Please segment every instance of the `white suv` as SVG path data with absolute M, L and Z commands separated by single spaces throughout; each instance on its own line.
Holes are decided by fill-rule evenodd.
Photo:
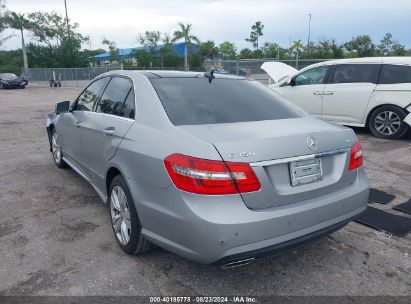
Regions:
M 389 139 L 396 139 L 402 137 L 408 130 L 411 125 L 411 57 L 375 57 L 371 58 L 343 59 L 324 62 L 312 65 L 299 71 L 295 70 L 292 75 L 289 68 L 281 67 L 282 63 L 274 62 L 266 62 L 262 67 L 272 78 L 278 82 L 270 87 L 284 97 L 297 104 L 314 116 L 348 126 L 363 127 L 368 126 L 374 136 Z M 284 77 L 285 69 L 290 76 Z

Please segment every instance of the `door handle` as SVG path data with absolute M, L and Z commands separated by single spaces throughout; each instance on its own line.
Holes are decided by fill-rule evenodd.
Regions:
M 323 92 L 319 91 L 314 91 L 313 94 L 316 95 L 323 95 Z
M 327 91 L 329 92 L 324 92 L 323 95 L 332 95 L 335 93 L 333 92 Z
M 76 128 L 80 128 L 81 126 L 82 121 L 77 121 L 75 124 Z
M 113 127 L 109 127 L 105 129 L 104 128 L 103 133 L 104 135 L 108 135 L 110 136 L 114 134 L 115 132 L 115 128 Z

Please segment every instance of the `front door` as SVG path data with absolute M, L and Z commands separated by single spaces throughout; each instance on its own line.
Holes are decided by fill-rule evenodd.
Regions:
M 78 122 L 82 120 L 83 111 L 71 111 L 73 112 L 63 113 L 59 115 L 56 130 L 63 153 L 64 158 L 73 163 L 77 166 L 80 166 L 81 158 L 81 130 L 79 126 Z
M 284 97 L 296 104 L 315 117 L 321 117 L 321 112 L 324 88 L 325 86 L 325 80 L 329 66 L 327 65 L 312 68 L 303 72 L 292 78 L 290 84 L 281 88 L 281 92 Z
M 82 124 L 88 114 L 93 108 L 94 103 L 96 102 L 104 86 L 107 84 L 108 78 L 101 78 L 90 84 L 80 95 L 75 102 L 71 111 L 60 115 L 56 130 L 59 137 L 64 157 L 74 164 L 78 169 L 84 172 L 84 161 L 81 144 L 82 130 Z

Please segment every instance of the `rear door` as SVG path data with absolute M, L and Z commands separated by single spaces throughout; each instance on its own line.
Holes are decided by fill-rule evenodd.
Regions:
M 82 124 L 83 133 L 82 136 L 82 150 L 85 164 L 93 182 L 100 190 L 105 189 L 105 174 L 107 161 L 114 156 L 118 146 L 128 130 L 134 121 L 135 109 L 135 101 L 133 85 L 131 80 L 125 77 L 116 76 L 111 78 L 100 99 L 94 108 L 92 112 L 88 112 L 86 118 Z
M 329 70 L 329 64 L 324 66 L 316 67 L 305 71 L 292 78 L 291 82 L 275 89 L 277 91 L 287 99 L 298 105 L 309 113 L 316 117 L 321 117 L 321 109 L 326 77 Z
M 381 64 L 366 63 L 368 64 L 339 64 L 335 66 L 329 81 L 325 86 L 323 94 L 322 117 L 324 119 L 340 123 L 355 124 L 363 124 L 366 109 L 373 91 L 375 89 Z

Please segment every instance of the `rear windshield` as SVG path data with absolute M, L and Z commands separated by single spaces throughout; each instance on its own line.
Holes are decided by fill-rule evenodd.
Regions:
M 215 78 L 211 82 L 206 78 L 202 76 L 197 78 L 164 78 L 150 79 L 158 95 L 169 118 L 174 125 L 193 125 L 255 121 L 285 119 L 301 117 L 302 114 L 282 101 L 274 92 L 255 81 L 236 79 Z

